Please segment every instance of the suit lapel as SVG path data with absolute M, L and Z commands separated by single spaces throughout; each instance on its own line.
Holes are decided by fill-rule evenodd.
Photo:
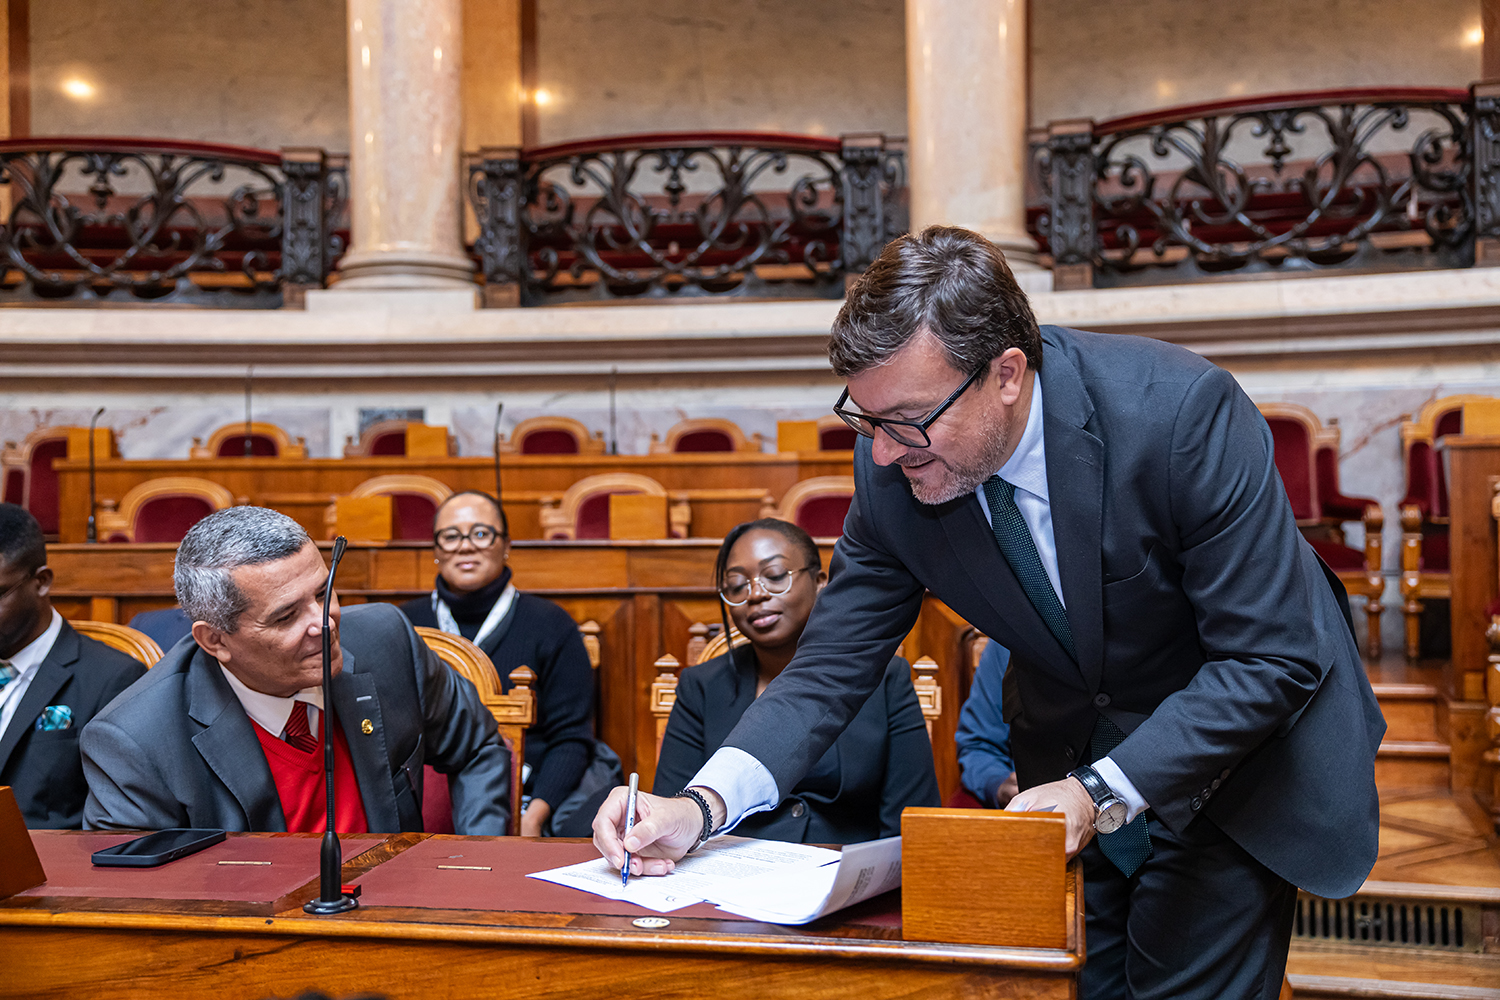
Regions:
M 18 704 L 4 735 L 0 737 L 0 770 L 6 766 L 11 755 L 36 718 L 72 676 L 73 665 L 79 657 L 79 641 L 77 633 L 64 622 L 61 630 L 47 656 L 37 666 L 36 673 Z
M 1096 693 L 1101 682 L 1103 659 L 1102 576 L 1102 521 L 1104 458 L 1102 441 L 1083 428 L 1093 413 L 1092 401 L 1070 360 L 1061 350 L 1046 351 L 1040 376 L 1043 384 L 1043 438 L 1046 457 L 1049 501 L 1063 597 L 1080 668 L 1090 693 Z
M 1014 652 L 1029 660 L 1075 677 L 1068 654 L 1032 605 L 999 547 L 992 529 L 985 519 L 976 494 L 970 493 L 965 498 L 955 501 L 939 517 L 954 553 L 954 560 L 964 567 L 976 589 L 1027 648 L 1017 648 L 1014 638 L 1004 644 Z
M 200 649 L 192 654 L 187 680 L 189 717 L 204 727 L 191 741 L 209 767 L 234 796 L 245 813 L 250 830 L 280 832 L 287 830 L 285 816 L 276 787 L 253 724 L 224 678 L 217 662 Z
M 333 682 L 333 704 L 339 726 L 345 737 L 352 765 L 360 791 L 369 830 L 400 830 L 401 825 L 392 770 L 374 676 L 357 672 L 354 654 L 344 646 L 342 669 Z M 367 719 L 372 726 L 368 735 L 362 728 Z

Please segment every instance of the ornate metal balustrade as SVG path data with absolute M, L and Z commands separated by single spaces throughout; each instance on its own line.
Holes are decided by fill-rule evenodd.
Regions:
M 907 229 L 904 148 L 880 135 L 851 135 L 839 139 L 771 134 L 719 132 L 630 136 L 522 150 L 489 148 L 471 157 L 468 188 L 481 233 L 474 246 L 485 282 L 485 302 L 492 305 L 669 296 L 840 297 L 846 277 L 862 272 L 890 239 Z
M 323 286 L 346 239 L 347 160 L 316 149 L 290 148 L 280 152 L 165 140 L 76 138 L 0 141 L 0 203 L 4 208 L 0 253 L 4 266 L 0 304 L 78 304 L 177 303 L 207 306 L 271 307 L 298 302 L 305 288 Z
M 1053 122 L 1034 148 L 1033 165 L 1043 204 L 1033 216 L 1034 234 L 1052 259 L 1056 288 L 1102 287 L 1267 273 L 1463 267 L 1500 260 L 1500 86 L 1477 85 L 1469 91 L 1418 88 L 1301 93 L 1199 105 L 1097 123 L 1087 120 Z

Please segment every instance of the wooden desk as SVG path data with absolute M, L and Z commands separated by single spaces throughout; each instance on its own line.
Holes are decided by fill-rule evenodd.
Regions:
M 0 901 L 0 954 L 6 955 L 0 997 L 97 997 L 121 1000 L 177 995 L 246 1000 L 320 990 L 336 998 L 366 991 L 401 1000 L 496 997 L 518 1000 L 549 997 L 698 998 L 953 997 L 989 998 L 1074 997 L 1083 955 L 1082 880 L 1075 863 L 1068 884 L 1069 946 L 1061 949 L 1010 948 L 903 941 L 894 893 L 802 928 L 667 914 L 670 926 L 657 930 L 635 928 L 630 915 L 366 907 L 335 917 L 308 917 L 300 905 L 316 895 L 316 877 L 272 903 L 31 895 Z M 345 863 L 344 882 L 354 881 L 428 838 L 403 833 Z M 32 838 L 89 837 L 78 833 L 36 831 Z M 495 838 L 447 838 L 459 853 L 465 843 Z M 231 838 L 304 836 L 231 834 Z
M 719 540 L 693 539 L 650 541 L 513 542 L 510 560 L 517 587 L 557 602 L 579 623 L 591 620 L 600 624 L 601 663 L 596 677 L 597 735 L 620 754 L 626 768 L 640 771 L 643 788 L 650 788 L 655 766 L 656 732 L 649 701 L 655 661 L 667 652 L 686 664 L 690 629 L 695 623 L 719 623 L 719 604 L 711 584 Z M 174 606 L 172 574 L 175 544 L 53 544 L 47 550 L 55 578 L 51 598 L 65 618 L 127 622 L 138 612 Z M 937 775 L 944 802 L 960 787 L 954 738 L 959 710 L 967 694 L 966 641 L 973 629 L 937 599 L 929 597 L 902 651 L 910 662 L 927 655 L 937 662 L 943 712 L 931 731 Z M 418 543 L 350 544 L 339 568 L 338 591 L 341 602 L 401 601 L 431 592 L 434 572 L 431 546 Z M 820 546 L 826 567 L 833 546 Z
M 1500 436 L 1453 435 L 1440 438 L 1436 447 L 1445 465 L 1449 496 L 1450 532 L 1450 623 L 1452 635 L 1452 656 L 1444 678 L 1445 696 L 1458 701 L 1484 701 L 1483 679 L 1489 650 L 1484 634 L 1490 622 L 1485 610 L 1500 591 L 1500 568 L 1497 564 L 1496 526 L 1491 506 L 1494 480 L 1500 476 Z
M 758 517 L 761 495 L 768 491 L 777 502 L 794 483 L 816 476 L 852 475 L 852 452 L 810 453 L 692 453 L 636 456 L 560 455 L 502 455 L 504 498 L 513 538 L 541 538 L 538 510 L 543 497 L 557 495 L 582 478 L 608 472 L 628 472 L 648 476 L 672 491 L 689 493 L 694 507 L 693 535 L 720 538 L 735 524 Z M 323 510 L 335 495 L 348 493 L 365 480 L 389 474 L 417 474 L 433 478 L 455 489 L 494 490 L 494 465 L 491 456 L 437 458 L 392 457 L 321 459 L 229 458 L 185 460 L 103 459 L 96 464 L 97 498 L 119 501 L 134 485 L 165 476 L 185 476 L 211 480 L 253 504 L 275 508 L 298 520 L 316 539 L 323 536 Z M 59 479 L 61 541 L 84 542 L 88 511 L 88 462 L 63 459 L 54 463 Z

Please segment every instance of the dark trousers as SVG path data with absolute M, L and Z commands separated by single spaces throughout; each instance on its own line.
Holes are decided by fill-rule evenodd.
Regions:
M 1177 837 L 1158 822 L 1151 822 L 1153 854 L 1131 878 L 1124 877 L 1092 840 L 1082 853 L 1085 882 L 1087 962 L 1081 974 L 1080 997 L 1086 1000 L 1207 997 L 1276 1000 L 1284 974 L 1295 909 L 1296 889 L 1254 859 L 1202 815 Z

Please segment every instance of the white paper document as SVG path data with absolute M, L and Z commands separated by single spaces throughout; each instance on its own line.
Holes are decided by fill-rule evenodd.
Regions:
M 779 871 L 763 877 L 726 886 L 708 897 L 720 908 L 739 915 L 770 923 L 802 924 L 901 886 L 901 837 L 892 838 L 845 846 L 838 858 L 812 871 Z
M 673 873 L 661 877 L 634 876 L 622 887 L 619 870 L 602 858 L 529 875 L 536 878 L 664 912 L 712 899 L 711 894 L 776 873 L 805 872 L 837 860 L 840 852 L 806 845 L 760 840 L 726 835 L 714 838 L 698 851 L 677 862 Z
M 727 836 L 714 838 L 699 851 L 678 862 L 671 875 L 656 877 L 633 877 L 622 888 L 619 871 L 601 858 L 528 876 L 667 913 L 698 902 L 710 901 L 729 912 L 770 923 L 803 924 L 901 885 L 901 837 L 845 846 L 841 852 L 805 845 Z

